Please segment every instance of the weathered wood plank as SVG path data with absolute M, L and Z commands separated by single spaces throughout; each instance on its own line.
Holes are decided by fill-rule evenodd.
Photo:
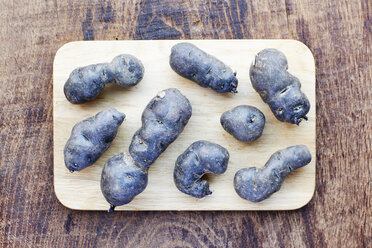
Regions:
M 371 106 L 372 92 L 372 29 L 371 14 L 372 4 L 370 0 L 333 1 L 297 0 L 275 1 L 243 1 L 239 0 L 221 1 L 197 1 L 193 0 L 163 1 L 47 1 L 34 0 L 30 1 L 0 1 L 0 53 L 2 57 L 0 64 L 0 245 L 6 247 L 114 247 L 118 246 L 157 247 L 247 247 L 370 247 L 372 240 L 371 194 L 372 134 Z M 307 206 L 297 211 L 279 212 L 121 212 L 111 216 L 104 213 L 71 211 L 59 204 L 53 192 L 52 113 L 52 63 L 56 50 L 67 41 L 89 39 L 104 40 L 117 39 L 171 39 L 290 38 L 300 40 L 309 46 L 316 58 L 317 80 L 317 186 L 314 198 Z

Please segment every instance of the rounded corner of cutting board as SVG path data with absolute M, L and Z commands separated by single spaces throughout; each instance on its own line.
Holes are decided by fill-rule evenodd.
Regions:
M 56 185 L 54 185 L 54 189 L 55 195 L 58 201 L 65 207 L 69 209 L 76 210 L 80 210 L 75 208 L 74 208 L 67 203 L 63 197 L 63 194 L 57 193 L 58 191 L 56 187 Z
M 310 48 L 303 42 L 299 40 L 293 39 L 289 39 L 284 41 L 292 42 L 303 49 L 308 51 L 309 52 L 313 55 L 313 54 Z
M 60 56 L 61 56 L 62 53 L 62 56 L 64 52 L 69 49 L 73 49 L 77 44 L 85 42 L 86 41 L 73 41 L 63 44 L 61 47 L 60 46 L 56 52 L 54 60 Z
M 302 198 L 302 201 L 300 202 L 296 205 L 292 205 L 292 206 L 285 209 L 286 210 L 295 211 L 293 210 L 298 210 L 304 207 L 309 204 L 312 200 L 314 196 L 315 192 L 315 182 L 313 188 L 311 192 L 309 190 L 307 197 Z
M 64 192 L 60 192 L 60 190 L 62 190 L 54 181 L 54 192 L 57 199 L 63 206 L 69 209 L 74 210 L 84 210 L 86 209 L 77 208 L 74 206 L 70 205 L 69 199 L 65 198 L 66 197 L 66 193 Z
M 313 53 L 310 48 L 306 44 L 301 41 L 293 39 L 291 39 L 287 41 L 293 42 L 296 46 L 297 46 L 301 48 L 305 53 L 306 51 L 306 53 L 309 58 L 307 59 L 310 59 L 310 57 L 313 62 L 314 70 L 315 68 L 315 58 Z

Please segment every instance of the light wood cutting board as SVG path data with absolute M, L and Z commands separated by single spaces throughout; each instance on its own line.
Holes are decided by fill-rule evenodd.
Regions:
M 200 87 L 195 83 L 181 77 L 169 67 L 169 58 L 171 47 L 180 41 L 82 41 L 69 43 L 60 48 L 55 56 L 53 76 L 54 110 L 54 186 L 57 197 L 63 205 L 71 209 L 88 210 L 107 210 L 110 206 L 105 200 L 100 190 L 100 180 L 102 167 L 107 159 L 123 151 L 127 152 L 133 134 L 141 125 L 140 117 L 147 103 L 161 90 L 173 87 L 178 89 L 192 102 L 193 114 L 182 134 L 168 148 L 149 169 L 148 187 L 130 203 L 115 210 L 286 210 L 300 208 L 309 202 L 312 197 L 315 186 L 316 135 L 315 92 L 315 65 L 312 53 L 303 43 L 292 40 L 194 40 L 188 41 L 215 56 L 236 71 L 239 82 L 238 94 L 219 94 L 210 89 Z M 265 48 L 278 48 L 288 57 L 289 71 L 300 79 L 303 90 L 311 102 L 311 108 L 308 116 L 310 121 L 302 121 L 300 126 L 279 122 L 251 86 L 249 75 L 249 68 L 256 53 Z M 139 58 L 144 63 L 145 73 L 143 80 L 135 87 L 126 89 L 113 85 L 108 85 L 96 100 L 80 105 L 74 105 L 68 102 L 63 93 L 63 86 L 72 70 L 78 67 L 96 63 L 109 62 L 112 58 L 121 53 L 129 53 Z M 95 164 L 79 172 L 70 173 L 64 166 L 63 149 L 73 126 L 78 122 L 102 110 L 112 107 L 126 114 L 126 119 L 119 129 L 118 134 L 111 146 Z M 233 183 L 234 174 L 241 168 L 255 166 L 261 168 L 275 151 L 297 144 L 305 144 L 310 150 L 313 158 L 310 164 L 291 173 L 284 182 L 280 191 L 260 203 L 252 203 L 239 197 L 234 190 Z M 221 175 L 209 175 L 208 180 L 213 194 L 202 199 L 196 199 L 178 191 L 173 182 L 173 171 L 176 158 L 193 142 L 201 139 L 218 143 L 229 150 L 230 159 L 227 171 Z M 260 109 L 266 116 L 266 125 L 262 136 L 255 142 L 248 144 L 237 141 L 222 128 L 219 121 L 221 113 L 241 104 L 252 105 Z

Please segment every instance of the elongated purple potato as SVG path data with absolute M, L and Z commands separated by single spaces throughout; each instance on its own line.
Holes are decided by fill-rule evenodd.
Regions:
M 171 88 L 160 92 L 154 97 L 146 107 L 142 114 L 142 126 L 133 136 L 129 149 L 130 154 L 137 163 L 145 167 L 150 166 L 160 155 L 181 133 L 188 122 L 192 114 L 192 108 L 188 99 L 178 90 L 174 88 Z
M 227 92 L 237 93 L 238 81 L 234 72 L 220 60 L 198 48 L 198 47 L 190 43 L 184 42 L 176 44 L 172 48 L 170 58 L 170 65 L 173 70 L 180 75 L 195 82 L 203 87 L 208 87 L 220 93 Z
M 311 154 L 307 147 L 303 145 L 298 145 L 296 146 L 292 146 L 274 153 L 270 158 L 263 168 L 258 169 L 255 167 L 245 168 L 240 170 L 235 174 L 234 181 L 234 186 L 238 195 L 244 199 L 254 202 L 260 202 L 279 190 L 286 176 L 294 170 L 309 164 L 311 160 Z
M 128 87 L 133 86 L 139 83 L 143 77 L 144 73 L 144 68 L 140 60 L 133 56 L 128 54 L 121 54 L 114 58 L 111 63 L 106 63 L 94 64 L 78 68 L 72 71 L 64 86 L 64 93 L 68 101 L 74 104 L 81 104 L 91 100 L 95 99 L 104 88 L 106 84 L 115 83 L 123 87 Z
M 189 100 L 177 89 L 172 88 L 159 92 L 148 104 L 142 114 L 142 127 L 134 134 L 129 149 L 130 155 L 124 154 L 117 155 L 109 159 L 106 163 L 103 169 L 101 179 L 101 190 L 106 199 L 111 205 L 109 212 L 113 212 L 115 207 L 129 203 L 134 197 L 142 192 L 147 187 L 147 171 L 149 167 L 166 149 L 179 135 L 183 130 L 191 116 L 192 110 Z

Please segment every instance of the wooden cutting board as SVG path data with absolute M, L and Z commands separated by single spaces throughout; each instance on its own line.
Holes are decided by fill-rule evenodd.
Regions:
M 239 82 L 238 94 L 219 94 L 181 77 L 169 67 L 169 58 L 171 47 L 180 41 L 162 40 L 164 41 L 82 41 L 69 43 L 60 48 L 55 56 L 53 76 L 54 110 L 54 185 L 56 196 L 62 204 L 71 209 L 88 210 L 107 210 L 110 206 L 105 200 L 100 190 L 100 180 L 102 168 L 107 159 L 123 151 L 127 152 L 133 134 L 141 125 L 140 117 L 143 110 L 149 101 L 161 90 L 173 87 L 178 89 L 192 102 L 193 114 L 182 134 L 168 148 L 149 169 L 148 187 L 130 203 L 115 210 L 287 210 L 300 208 L 309 202 L 313 195 L 315 184 L 316 136 L 315 65 L 312 53 L 303 43 L 292 40 L 194 40 L 188 41 L 215 56 L 236 71 Z M 249 75 L 249 68 L 256 53 L 265 48 L 276 48 L 284 52 L 288 59 L 290 72 L 299 78 L 302 84 L 302 89 L 311 101 L 311 108 L 308 116 L 310 121 L 303 121 L 300 126 L 279 122 L 251 86 Z M 63 86 L 72 70 L 78 67 L 96 63 L 109 62 L 112 58 L 121 53 L 129 53 L 139 58 L 145 66 L 145 74 L 143 80 L 135 87 L 126 89 L 113 85 L 108 85 L 96 100 L 80 105 L 70 104 L 64 96 Z M 112 107 L 126 114 L 126 119 L 119 129 L 118 134 L 111 146 L 95 164 L 79 172 L 71 173 L 64 166 L 63 149 L 73 126 L 78 122 L 102 110 Z M 297 144 L 305 144 L 310 150 L 313 158 L 310 164 L 291 173 L 284 182 L 280 191 L 260 203 L 252 203 L 239 197 L 234 190 L 233 183 L 234 174 L 241 168 L 255 166 L 261 168 L 275 151 Z M 218 143 L 229 150 L 230 159 L 227 171 L 221 175 L 209 175 L 208 180 L 213 194 L 202 199 L 195 199 L 178 191 L 173 182 L 173 173 L 175 160 L 192 142 L 202 139 Z M 220 124 L 220 115 L 225 111 L 242 104 L 252 105 L 260 109 L 266 116 L 266 125 L 262 136 L 256 141 L 250 144 L 240 142 L 224 131 Z

